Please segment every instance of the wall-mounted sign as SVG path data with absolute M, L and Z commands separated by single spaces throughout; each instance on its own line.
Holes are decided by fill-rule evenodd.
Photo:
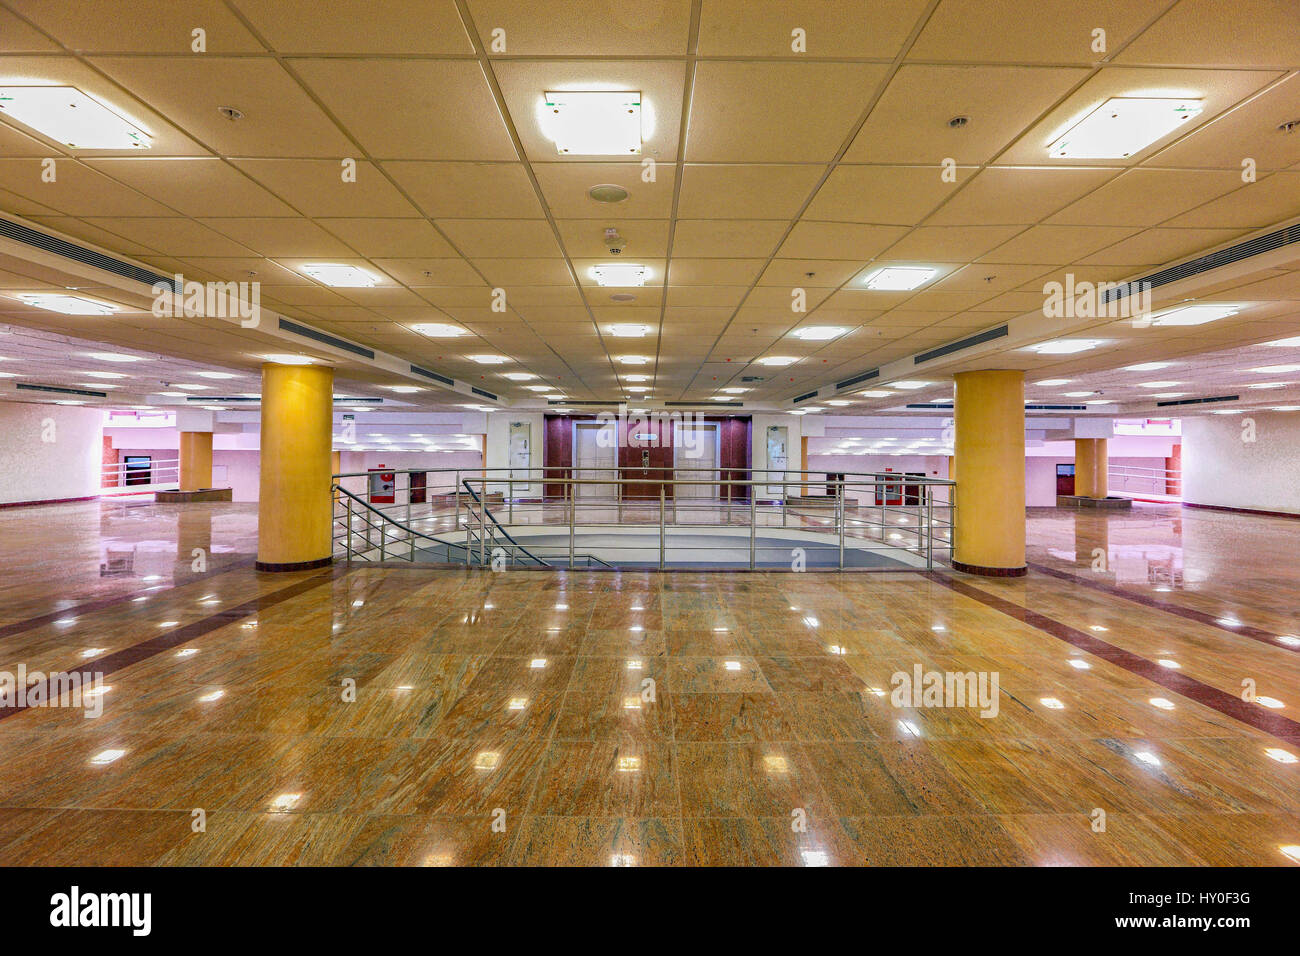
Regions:
M 646 433 L 642 432 L 633 434 L 632 438 L 637 441 L 642 442 L 656 442 L 658 436 L 654 433 Z

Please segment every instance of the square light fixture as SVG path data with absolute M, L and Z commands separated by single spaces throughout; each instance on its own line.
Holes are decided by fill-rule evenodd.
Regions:
M 1047 355 L 1056 355 L 1073 354 L 1095 348 L 1104 340 L 1088 339 L 1059 339 L 1028 346 L 1028 350 Z
M 308 356 L 286 353 L 265 354 L 264 359 L 269 362 L 277 364 L 290 365 L 308 365 L 313 364 L 315 360 Z
M 508 359 L 504 356 L 493 354 L 479 354 L 468 356 L 471 360 L 479 364 L 488 365 L 495 365 L 507 363 Z
M 1136 372 L 1155 371 L 1169 367 L 1173 363 L 1163 362 L 1148 362 L 1127 366 L 1122 370 Z
M 455 337 L 465 334 L 465 330 L 455 325 L 440 323 L 419 323 L 410 326 L 411 330 L 419 334 L 429 337 Z
M 915 390 L 927 387 L 932 383 L 918 380 L 905 380 L 888 383 L 891 387 L 906 390 Z
M 103 315 L 115 313 L 119 309 L 110 305 L 74 296 L 58 294 L 19 294 L 18 298 L 28 306 L 69 315 Z
M 625 263 L 607 263 L 593 266 L 590 271 L 591 277 L 595 279 L 598 285 L 602 287 L 640 287 L 644 286 L 648 273 L 647 267 L 641 264 Z
M 122 353 L 100 352 L 86 353 L 86 355 L 94 360 L 116 363 L 132 363 L 146 361 L 145 357 L 126 354 Z
M 1300 348 L 1300 336 L 1267 342 L 1262 344 L 1272 347 L 1285 347 Z
M 797 358 L 786 356 L 766 356 L 756 360 L 758 364 L 775 367 L 781 367 L 790 365 L 797 361 Z
M 105 149 L 118 150 L 151 148 L 151 136 L 103 104 L 77 89 L 69 86 L 0 86 L 0 111 L 52 140 L 74 149 Z
M 542 133 L 555 143 L 558 153 L 567 156 L 590 155 L 599 156 L 640 155 L 642 147 L 642 104 L 640 91 L 546 91 L 544 95 L 539 117 Z
M 937 273 L 934 269 L 914 267 L 885 267 L 870 275 L 865 282 L 866 288 L 881 291 L 910 291 L 930 280 Z
M 360 267 L 342 264 L 319 263 L 302 265 L 301 271 L 306 275 L 330 287 L 347 288 L 363 288 L 374 287 L 379 281 L 377 277 Z
M 624 380 L 630 382 L 643 382 L 651 380 L 651 376 L 646 374 L 630 374 L 623 376 Z
M 1240 310 L 1237 305 L 1214 304 L 1199 304 L 1179 307 L 1151 316 L 1151 326 L 1192 326 L 1204 324 L 1237 314 Z
M 826 341 L 835 338 L 845 333 L 846 329 L 842 327 L 826 326 L 809 326 L 794 330 L 793 336 L 805 341 Z
M 1300 364 L 1284 364 L 1280 365 L 1261 366 L 1249 369 L 1249 371 L 1267 374 L 1282 374 L 1300 371 Z
M 546 392 L 555 390 L 553 386 L 541 385 L 530 385 L 525 387 L 532 392 Z
M 210 371 L 197 371 L 195 374 L 200 377 L 217 380 L 226 380 L 238 377 L 233 373 Z
M 619 337 L 634 338 L 643 337 L 651 331 L 652 327 L 648 325 L 636 324 L 616 324 L 608 327 L 608 331 L 612 336 Z
M 743 394 L 749 391 L 749 389 L 738 387 L 727 387 L 721 389 L 722 392 L 729 395 L 736 395 Z
M 1072 380 L 1066 379 L 1049 379 L 1036 382 L 1035 384 L 1039 386 L 1048 387 L 1058 386 L 1067 384 Z
M 1173 98 L 1116 97 L 1104 102 L 1067 131 L 1047 148 L 1053 158 L 1084 159 L 1113 159 L 1130 157 L 1167 136 L 1202 111 L 1203 100 Z
M 502 373 L 502 377 L 514 381 L 527 381 L 536 378 L 535 374 L 523 372 L 510 372 L 506 373 Z
M 637 355 L 625 355 L 619 357 L 618 360 L 621 364 L 630 365 L 644 365 L 649 364 L 650 360 L 648 357 Z

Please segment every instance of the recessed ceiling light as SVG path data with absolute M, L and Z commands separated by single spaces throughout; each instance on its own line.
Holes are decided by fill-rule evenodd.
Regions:
M 1256 367 L 1249 369 L 1249 371 L 1270 374 L 1279 374 L 1300 371 L 1300 364 L 1284 364 L 1282 365 L 1276 365 Z
M 795 357 L 781 356 L 766 356 L 756 360 L 758 364 L 777 367 L 787 366 L 797 361 Z
M 1178 386 L 1183 383 L 1175 381 L 1154 381 L 1150 382 L 1139 383 L 1136 387 L 1143 388 L 1165 388 Z
M 624 355 L 617 358 L 621 364 L 630 365 L 646 365 L 651 361 L 648 357 L 637 355 Z
M 591 266 L 590 274 L 600 287 L 643 287 L 650 271 L 645 265 L 629 263 L 608 263 Z
M 1073 354 L 1095 348 L 1105 340 L 1087 339 L 1059 339 L 1029 346 L 1028 350 L 1043 354 Z
M 86 388 L 103 389 L 111 390 L 123 387 L 118 384 L 113 384 L 98 382 L 91 383 L 75 383 L 80 387 Z M 12 373 L 0 373 L 0 377 L 14 377 Z
M 514 381 L 527 381 L 537 377 L 535 374 L 523 372 L 510 372 L 506 373 L 502 373 L 502 377 Z
M 1300 347 L 1300 336 L 1268 342 L 1263 344 L 1270 347 Z
M 97 100 L 71 86 L 0 86 L 0 108 L 6 115 L 56 141 L 74 149 L 151 149 L 151 139 L 148 134 Z
M 1300 410 L 1300 405 L 1284 405 L 1280 406 L 1275 406 L 1271 408 L 1272 411 L 1285 412 L 1290 412 Z
M 207 405 L 209 406 L 202 406 L 203 410 L 218 411 L 223 411 L 227 409 L 223 406 Z
M 1163 362 L 1147 362 L 1124 367 L 1123 371 L 1142 372 L 1160 370 L 1171 366 L 1173 363 Z
M 1072 380 L 1066 379 L 1049 379 L 1036 382 L 1035 384 L 1039 386 L 1048 387 L 1058 386 L 1067 384 Z
M 429 337 L 454 337 L 466 334 L 464 329 L 454 325 L 442 323 L 418 323 L 410 326 L 411 330 L 419 334 Z
M 727 395 L 716 395 L 711 397 L 710 401 L 721 402 L 729 402 L 735 400 L 733 396 Z
M 1076 398 L 1085 398 L 1095 393 L 1091 391 L 1072 391 L 1074 392 L 1062 393 L 1063 397 Z
M 1247 384 L 1245 387 L 1252 389 L 1273 389 L 1286 387 L 1293 384 L 1292 382 L 1267 382 L 1265 383 L 1255 383 Z
M 58 400 L 53 403 L 59 405 L 83 405 L 87 402 L 79 400 Z
M 624 380 L 630 382 L 643 382 L 651 380 L 651 376 L 646 374 L 628 374 L 623 376 Z
M 612 336 L 632 338 L 643 337 L 651 331 L 652 327 L 648 325 L 634 324 L 616 324 L 608 327 L 608 331 Z
M 1117 97 L 1109 99 L 1082 119 L 1048 147 L 1049 155 L 1058 158 L 1083 159 L 1105 159 L 1128 158 L 1166 136 L 1200 113 L 1203 101 L 1194 99 Z
M 565 155 L 638 155 L 642 149 L 641 96 L 640 91 L 546 91 L 538 116 L 543 134 L 555 143 L 558 153 Z
M 145 361 L 144 357 L 137 356 L 120 353 L 100 352 L 93 352 L 91 353 L 86 353 L 88 357 L 101 361 L 117 363 L 131 363 Z
M 89 377 L 107 379 L 120 379 L 130 377 L 124 373 L 101 371 L 86 371 L 81 374 Z
M 1179 307 L 1153 315 L 1151 319 L 1151 326 L 1194 326 L 1204 324 L 1238 314 L 1241 308 L 1235 305 L 1211 304 L 1199 304 Z
M 1218 410 L 1213 410 L 1210 414 L 1221 415 L 1235 415 L 1242 414 L 1244 410 L 1238 409 L 1222 409 Z
M 416 393 L 424 390 L 420 387 L 408 385 L 393 385 L 384 387 L 396 393 L 407 394 Z
M 104 315 L 118 312 L 117 308 L 107 304 L 78 297 L 58 294 L 20 294 L 16 297 L 28 306 L 69 315 Z
M 210 386 L 195 384 L 175 384 L 173 387 L 177 389 L 181 389 L 191 391 L 208 390 Z
M 927 387 L 932 383 L 926 381 L 914 380 L 905 380 L 888 383 L 890 387 L 905 390 L 915 390 Z
M 927 268 L 909 267 L 886 267 L 878 270 L 866 279 L 865 285 L 869 289 L 881 291 L 909 291 L 922 285 L 935 275 L 937 270 Z
M 627 385 L 625 387 L 627 391 L 638 392 L 645 392 L 650 390 L 652 386 L 644 385 Z
M 796 330 L 792 333 L 794 337 L 807 341 L 824 341 L 836 338 L 844 333 L 846 329 L 842 327 L 826 326 L 808 326 Z
M 865 390 L 858 393 L 860 396 L 872 398 L 878 398 L 889 397 L 894 394 L 888 391 L 876 389 L 878 390 Z
M 1100 400 L 1091 400 L 1084 403 L 1084 404 L 1089 405 L 1105 405 L 1114 404 L 1113 400 L 1098 399 Z
M 331 287 L 352 288 L 373 287 L 379 282 L 378 278 L 366 270 L 356 266 L 341 264 L 318 263 L 303 265 L 300 270 L 308 276 Z
M 231 373 L 211 371 L 199 371 L 194 374 L 200 377 L 217 380 L 224 380 L 236 378 L 235 374 Z
M 720 390 L 724 393 L 731 395 L 737 395 L 747 393 L 750 389 L 738 387 L 727 387 Z
M 853 403 L 849 401 L 845 400 L 828 400 L 826 403 L 827 405 L 839 407 L 847 406 Z
M 268 354 L 263 357 L 266 361 L 277 364 L 292 365 L 308 365 L 313 364 L 314 359 L 307 356 L 284 353 L 278 353 L 276 354 Z
M 546 392 L 554 390 L 554 386 L 542 385 L 531 385 L 526 387 L 528 390 L 536 392 Z
M 479 364 L 488 365 L 495 365 L 507 363 L 508 358 L 504 356 L 492 354 L 481 354 L 468 356 L 471 360 Z
M 1162 399 L 1176 398 L 1183 397 L 1189 393 L 1182 392 L 1161 392 L 1157 393 L 1153 393 L 1151 397 Z

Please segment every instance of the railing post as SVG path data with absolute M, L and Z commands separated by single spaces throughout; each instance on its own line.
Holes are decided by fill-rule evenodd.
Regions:
M 353 551 L 353 545 L 352 541 L 353 533 L 353 511 L 352 498 L 348 495 L 347 500 L 347 560 L 351 562 Z
M 788 512 L 789 500 L 788 487 L 785 480 L 785 476 L 783 474 L 782 491 L 782 527 L 785 528 L 788 526 Z
M 461 509 L 460 479 L 460 470 L 455 471 L 454 488 L 456 500 L 456 511 L 457 531 L 459 528 Z M 468 536 L 468 522 L 466 522 L 466 530 Z
M 508 523 L 513 525 L 513 473 L 512 471 L 508 481 L 508 494 L 509 498 L 508 503 Z
M 576 512 L 575 501 L 575 495 L 571 493 L 569 501 L 569 557 L 568 566 L 571 570 L 574 565 L 574 544 Z
M 386 560 L 386 539 L 387 535 L 385 526 L 386 516 L 381 515 L 379 528 L 380 538 L 380 559 L 381 563 Z
M 756 488 L 751 482 L 750 487 L 750 523 L 749 550 L 749 568 L 751 571 L 755 570 L 756 564 Z
M 659 530 L 659 571 L 665 570 L 665 517 L 666 495 L 665 485 L 661 483 L 660 489 Z
M 933 487 L 926 485 L 925 489 L 926 527 L 926 546 L 927 570 L 933 570 Z
M 839 569 L 844 570 L 845 544 L 845 528 L 846 518 L 844 481 L 842 479 L 838 484 L 838 504 L 839 526 L 838 530 L 839 540 Z
M 486 567 L 486 503 L 485 499 L 486 493 L 486 481 L 481 486 L 479 496 L 479 522 L 480 568 Z

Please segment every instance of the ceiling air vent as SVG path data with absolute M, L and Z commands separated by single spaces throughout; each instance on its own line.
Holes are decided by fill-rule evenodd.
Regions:
M 26 226 L 0 218 L 0 236 L 14 240 L 108 272 L 152 286 L 163 285 L 176 292 L 180 292 L 173 279 L 43 233 Z
M 475 394 L 489 399 L 495 401 L 499 400 L 497 395 L 488 391 L 477 387 L 471 386 L 471 390 Z
M 793 404 L 797 404 L 817 396 L 819 392 L 817 391 L 812 391 L 796 397 L 792 401 Z
M 107 398 L 107 392 L 67 387 L 62 387 L 17 383 L 14 387 L 18 390 L 34 391 L 51 393 L 75 395 L 88 397 Z
M 454 380 L 441 374 L 413 364 L 410 364 L 410 372 L 438 382 L 450 387 L 455 385 Z
M 1211 397 L 1189 399 L 1161 401 L 1156 403 L 1157 407 L 1183 406 L 1192 405 L 1235 401 L 1239 399 L 1238 395 Z
M 836 383 L 835 388 L 841 390 L 861 383 L 873 379 L 878 378 L 880 374 L 879 367 L 858 375 L 846 380 Z
M 1008 334 L 1008 325 L 1002 326 L 979 333 L 957 341 L 920 354 L 913 357 L 914 365 L 918 365 L 930 360 L 940 357 L 1003 337 Z
M 374 360 L 375 354 L 372 350 L 337 337 L 297 323 L 282 317 L 279 320 L 279 328 L 297 335 L 362 357 L 370 360 Z

